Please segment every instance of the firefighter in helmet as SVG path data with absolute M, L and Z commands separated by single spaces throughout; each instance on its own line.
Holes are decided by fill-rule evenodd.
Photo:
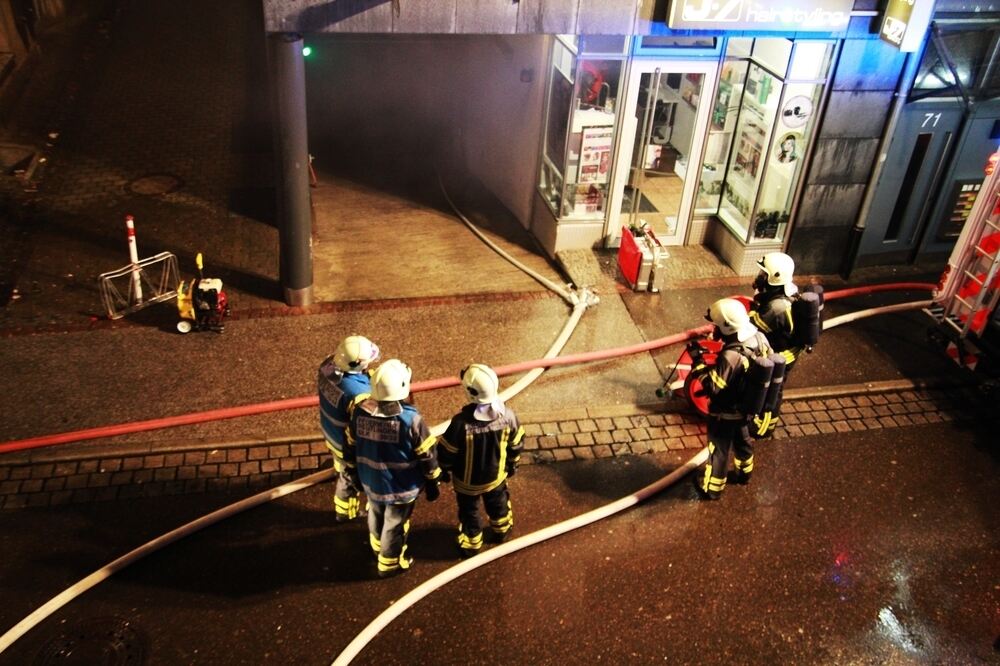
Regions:
M 523 447 L 524 432 L 513 410 L 499 398 L 499 380 L 494 370 L 485 364 L 474 363 L 460 372 L 461 382 L 471 402 L 455 415 L 439 441 L 439 458 L 442 469 L 451 476 L 458 507 L 458 527 L 457 544 L 463 557 L 473 556 L 482 549 L 484 535 L 479 509 L 481 499 L 489 520 L 489 534 L 496 543 L 504 541 L 509 535 L 513 526 L 513 516 L 507 480 L 516 473 Z
M 435 440 L 418 410 L 405 402 L 410 393 L 411 369 L 399 359 L 389 359 L 380 365 L 371 375 L 371 393 L 357 395 L 350 407 L 350 418 L 344 457 L 347 470 L 354 474 L 354 481 L 361 484 L 368 499 L 368 524 L 370 545 L 377 559 L 377 573 L 383 578 L 406 572 L 414 560 L 407 552 L 407 539 L 412 512 L 420 492 L 424 491 L 428 501 L 435 501 L 439 496 L 439 479 L 441 472 L 437 462 Z
M 326 444 L 332 455 L 334 469 L 338 472 L 333 499 L 336 522 L 348 521 L 365 514 L 361 504 L 361 488 L 350 481 L 350 474 L 345 473 L 344 449 L 348 419 L 348 406 L 357 395 L 370 392 L 370 379 L 367 371 L 370 364 L 377 360 L 380 352 L 378 346 L 366 337 L 359 335 L 351 335 L 342 340 L 334 352 L 322 362 L 318 372 L 318 387 L 320 410 L 320 422 Z
M 767 338 L 773 350 L 785 357 L 785 382 L 797 359 L 803 350 L 801 346 L 796 346 L 794 342 L 796 334 L 792 305 L 800 290 L 793 281 L 794 261 L 790 256 L 781 252 L 770 252 L 757 261 L 760 271 L 753 283 L 755 294 L 749 312 L 751 321 Z M 755 436 L 767 436 L 772 434 L 779 421 L 779 415 L 776 411 L 757 420 L 753 425 Z M 779 394 L 778 405 L 782 402 Z
M 708 434 L 709 459 L 703 473 L 696 474 L 695 485 L 701 499 L 718 500 L 727 482 L 728 458 L 732 449 L 735 459 L 734 483 L 748 484 L 754 467 L 753 444 L 748 427 L 751 417 L 745 413 L 744 401 L 751 358 L 766 356 L 772 353 L 767 340 L 750 321 L 746 308 L 737 299 L 725 298 L 712 303 L 705 318 L 716 326 L 713 335 L 724 343 L 713 366 L 706 365 L 701 358 L 700 347 L 691 345 L 694 356 L 693 374 L 700 382 L 709 399 Z

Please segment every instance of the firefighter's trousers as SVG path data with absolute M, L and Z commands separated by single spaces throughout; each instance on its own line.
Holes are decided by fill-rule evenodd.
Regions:
M 479 550 L 483 543 L 483 527 L 479 511 L 480 497 L 489 520 L 490 528 L 494 535 L 502 538 L 513 528 L 513 514 L 506 481 L 496 488 L 479 495 L 469 495 L 456 491 L 455 494 L 458 507 L 459 530 L 458 541 L 460 549 L 473 551 Z
M 723 491 L 726 484 L 730 451 L 734 453 L 736 471 L 750 474 L 753 470 L 753 441 L 750 436 L 747 417 L 727 418 L 710 415 L 707 428 L 709 456 L 709 460 L 700 484 L 702 490 L 708 493 L 717 495 Z
M 378 561 L 378 571 L 383 574 L 400 568 L 405 569 L 409 568 L 411 559 L 407 554 L 406 542 L 409 530 L 409 520 L 415 505 L 415 501 L 403 504 L 391 504 L 369 501 L 367 521 L 369 529 L 370 545 Z
M 789 377 L 795 365 L 795 360 L 790 363 L 786 363 L 785 372 L 778 394 L 777 404 L 771 415 L 771 419 L 767 429 L 767 434 L 772 434 L 776 427 L 780 422 L 780 413 L 783 401 L 783 392 L 788 383 Z
M 361 508 L 362 496 L 361 490 L 355 486 L 344 472 L 342 462 L 341 464 L 334 455 L 334 468 L 339 472 L 336 480 L 333 501 L 336 517 L 338 521 L 352 520 L 362 514 Z

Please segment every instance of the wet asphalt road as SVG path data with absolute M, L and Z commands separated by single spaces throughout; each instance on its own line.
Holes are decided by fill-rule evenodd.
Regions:
M 421 601 L 375 639 L 355 663 L 376 664 L 674 663 L 943 664 L 1000 663 L 1000 528 L 996 441 L 992 433 L 950 423 L 768 442 L 758 449 L 756 476 L 749 487 L 730 486 L 719 503 L 694 502 L 687 481 L 630 511 L 486 565 Z M 420 503 L 414 516 L 411 546 L 418 562 L 408 575 L 386 581 L 376 580 L 362 525 L 333 525 L 327 484 L 244 513 L 152 555 L 77 599 L 0 655 L 0 664 L 29 664 L 64 632 L 76 632 L 78 623 L 125 617 L 134 629 L 133 650 L 144 650 L 149 664 L 329 663 L 365 624 L 411 588 L 457 561 L 451 551 L 454 503 L 449 491 L 435 504 Z M 6 630 L 56 593 L 135 546 L 228 501 L 219 495 L 202 495 L 0 513 L 0 578 L 4 592 L 0 623 Z M 533 531 L 635 491 L 682 461 L 666 455 L 526 467 L 512 482 L 517 534 Z M 77 657 L 94 647 L 87 640 L 77 647 Z

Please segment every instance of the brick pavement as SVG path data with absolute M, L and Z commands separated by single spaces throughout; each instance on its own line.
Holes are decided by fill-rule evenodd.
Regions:
M 316 432 L 296 437 L 211 443 L 199 442 L 171 446 L 155 444 L 42 449 L 7 455 L 0 465 L 0 507 L 7 509 L 217 491 L 259 491 L 285 483 L 329 465 L 329 457 Z M 524 464 L 541 464 L 700 449 L 705 443 L 705 425 L 701 417 L 689 411 L 663 412 L 663 403 L 590 409 L 582 408 L 556 413 L 521 415 L 526 432 Z M 998 419 L 995 413 L 982 406 L 978 393 L 971 387 L 957 390 L 947 387 L 880 390 L 875 386 L 824 398 L 805 390 L 789 391 L 783 412 L 784 426 L 775 431 L 776 438 L 895 428 L 975 418 Z

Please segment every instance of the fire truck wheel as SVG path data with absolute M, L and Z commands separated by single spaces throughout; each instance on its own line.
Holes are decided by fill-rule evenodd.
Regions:
M 192 323 L 188 320 L 181 320 L 177 322 L 176 328 L 181 334 L 185 334 L 189 333 L 192 329 Z

